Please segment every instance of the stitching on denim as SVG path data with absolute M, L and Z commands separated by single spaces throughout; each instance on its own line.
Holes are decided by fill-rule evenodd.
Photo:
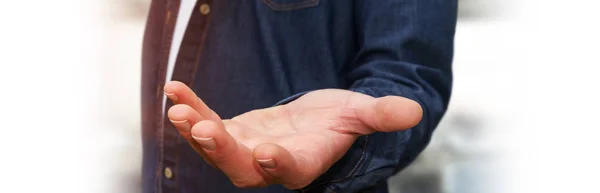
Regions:
M 155 187 L 157 192 L 163 192 L 162 187 L 164 166 L 163 158 L 164 160 L 164 120 L 165 114 L 162 110 L 155 116 L 161 116 L 157 120 L 158 122 L 156 126 L 158 127 L 157 132 L 157 161 L 155 177 L 155 181 L 156 185 Z M 162 34 L 161 39 L 164 43 L 163 48 L 160 48 L 165 50 L 163 53 L 163 58 L 168 59 L 170 52 L 169 48 L 172 42 L 173 34 L 170 30 L 168 26 L 171 25 L 174 30 L 175 25 L 172 21 L 176 20 L 178 9 L 172 10 L 171 11 L 170 6 L 165 6 L 165 14 L 167 14 L 165 17 L 165 21 L 163 24 L 163 30 Z M 159 102 L 158 104 L 163 104 L 157 109 L 161 109 L 162 105 L 167 105 L 162 103 L 164 95 L 162 88 L 166 82 L 158 85 L 157 92 Z M 158 70 L 161 83 L 165 78 L 161 74 L 166 74 L 166 70 L 160 68 L 165 68 L 168 61 L 163 61 L 165 65 L 161 64 Z M 179 7 L 180 1 L 176 0 L 175 0 L 165 2 L 175 4 L 171 6 Z M 169 41 L 165 41 L 166 38 Z
M 364 145 L 363 145 L 361 157 L 352 170 L 344 177 L 333 180 L 327 181 L 311 186 L 307 187 L 301 191 L 305 192 L 316 187 L 329 183 L 338 182 L 349 178 L 355 176 L 353 175 L 360 165 L 365 157 L 366 153 L 366 149 L 368 142 L 368 135 L 366 135 L 365 138 Z
M 208 33 L 206 29 L 208 28 L 211 20 L 210 17 L 211 19 L 210 14 L 206 16 L 206 20 L 202 37 L 202 40 L 199 46 L 199 47 L 198 51 L 196 55 L 196 59 L 192 73 L 190 73 L 190 78 L 189 87 L 192 88 L 195 80 L 196 74 L 197 68 L 198 70 L 199 63 L 204 46 L 205 48 L 204 44 Z
M 163 168 L 162 163 L 162 149 L 163 139 L 162 134 L 163 130 L 162 129 L 162 125 L 164 116 L 164 112 L 160 111 L 161 112 L 153 118 L 157 118 L 159 114 L 161 118 L 158 118 L 155 127 L 158 127 L 156 135 L 157 139 L 157 163 L 155 169 L 155 187 L 157 192 L 161 192 L 162 176 L 162 172 Z M 168 33 L 167 31 L 170 18 L 172 14 L 169 8 L 169 6 L 165 6 L 165 12 L 166 16 L 163 25 L 163 30 L 161 38 L 161 41 L 163 41 L 162 49 L 168 47 L 163 44 L 170 45 L 170 43 L 165 43 L 166 41 L 164 40 Z M 157 104 L 162 104 L 163 99 L 160 91 L 162 90 L 160 82 L 157 89 L 158 101 L 162 102 Z M 169 51 L 165 51 L 163 57 L 168 58 Z M 162 73 L 160 67 L 157 69 L 158 73 Z M 162 108 L 157 108 L 160 109 Z
M 319 4 L 319 0 L 307 0 L 295 3 L 285 3 L 287 4 L 274 2 L 274 0 L 260 0 L 263 2 L 268 5 L 271 9 L 279 11 L 287 11 L 304 8 L 311 7 L 313 7 Z

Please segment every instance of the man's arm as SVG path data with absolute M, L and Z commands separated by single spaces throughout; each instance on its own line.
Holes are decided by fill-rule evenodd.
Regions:
M 312 192 L 357 192 L 382 181 L 410 163 L 427 144 L 433 131 L 446 109 L 450 93 L 452 48 L 456 16 L 456 1 L 430 0 L 426 1 L 418 0 L 356 0 L 357 31 L 360 49 L 355 60 L 355 65 L 349 66 L 348 77 L 353 84 L 348 90 L 326 89 L 312 91 L 298 98 L 283 101 L 280 106 L 254 110 L 237 116 L 229 120 L 222 120 L 183 83 L 174 81 L 165 85 L 164 92 L 175 105 L 169 109 L 168 116 L 179 132 L 202 157 L 226 174 L 236 187 L 262 187 L 272 184 L 281 184 L 288 188 Z
M 339 192 L 354 192 L 374 185 L 393 175 L 408 165 L 427 145 L 435 128 L 446 110 L 450 96 L 452 77 L 451 67 L 453 52 L 453 45 L 457 14 L 457 0 L 355 0 L 357 31 L 361 50 L 356 57 L 355 64 L 347 73 L 352 84 L 349 90 L 377 97 L 390 96 L 402 96 L 416 101 L 423 107 L 423 118 L 417 126 L 405 131 L 389 133 L 376 133 L 359 138 L 345 156 L 324 174 L 303 190 L 310 192 L 322 192 L 327 189 Z

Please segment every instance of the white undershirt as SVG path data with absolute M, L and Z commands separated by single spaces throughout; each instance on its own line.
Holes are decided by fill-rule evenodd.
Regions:
M 180 4 L 179 10 L 176 22 L 169 56 L 168 61 L 167 71 L 165 83 L 171 80 L 175 65 L 176 58 L 178 54 L 183 37 L 189 20 L 193 11 L 195 4 L 197 0 L 182 0 Z M 165 112 L 165 108 L 167 97 L 163 97 L 163 107 L 162 112 Z

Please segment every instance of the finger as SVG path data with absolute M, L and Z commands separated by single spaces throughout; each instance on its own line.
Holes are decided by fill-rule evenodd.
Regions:
M 309 176 L 304 171 L 299 165 L 305 165 L 305 160 L 300 157 L 294 155 L 284 148 L 276 144 L 268 143 L 257 146 L 253 151 L 253 156 L 256 162 L 260 165 L 264 172 L 265 172 L 272 177 L 270 184 L 282 184 L 289 189 L 297 189 L 307 186 L 305 176 Z
M 421 107 L 417 102 L 404 97 L 392 96 L 387 96 L 380 98 L 369 98 L 355 97 L 353 103 L 355 103 L 355 110 L 357 118 L 371 129 L 374 129 L 370 133 L 377 131 L 386 132 L 401 131 L 416 126 L 420 121 L 422 117 L 423 111 Z
M 192 139 L 191 134 L 191 126 L 203 120 L 203 118 L 201 115 L 188 105 L 182 104 L 176 104 L 169 109 L 167 115 L 169 119 L 178 130 L 183 137 L 187 139 Z
M 212 111 L 188 86 L 181 82 L 177 81 L 171 81 L 166 83 L 164 87 L 164 92 L 166 96 L 176 104 L 184 104 L 188 105 L 198 112 L 202 117 L 215 121 L 221 121 L 217 114 Z
M 191 133 L 191 126 L 204 119 L 193 109 L 190 106 L 182 104 L 178 104 L 171 107 L 168 111 L 168 117 L 171 122 L 177 129 L 182 137 L 187 140 L 191 147 L 202 156 L 205 161 L 212 166 L 216 167 L 212 161 L 204 152 L 201 146 L 192 138 Z
M 245 146 L 238 142 L 227 132 L 222 124 L 219 124 L 209 120 L 204 120 L 194 125 L 191 131 L 193 139 L 201 146 L 206 154 L 215 164 L 221 171 L 225 173 L 236 186 L 241 187 L 262 187 L 267 185 L 260 174 L 256 171 L 257 167 L 254 162 L 251 151 Z

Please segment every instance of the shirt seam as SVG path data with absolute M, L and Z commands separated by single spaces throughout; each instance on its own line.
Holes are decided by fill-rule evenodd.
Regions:
M 260 0 L 263 2 L 268 5 L 271 9 L 279 11 L 287 11 L 304 8 L 317 6 L 319 4 L 319 0 L 307 0 L 295 3 L 278 3 L 273 1 L 275 0 Z

